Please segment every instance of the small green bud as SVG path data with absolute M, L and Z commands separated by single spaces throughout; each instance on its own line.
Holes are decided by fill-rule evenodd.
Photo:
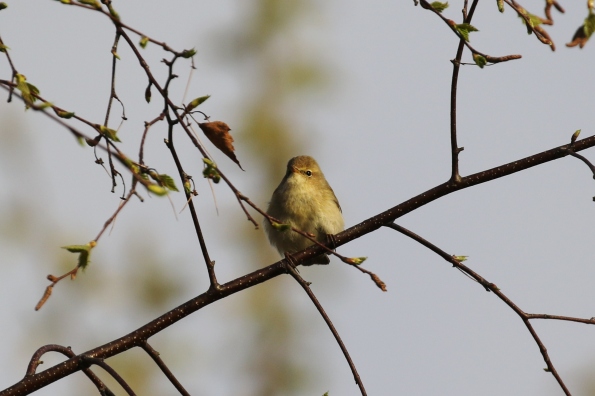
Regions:
M 279 223 L 271 220 L 270 222 L 272 227 L 276 229 L 278 231 L 282 231 L 280 232 L 286 231 L 291 229 L 291 225 L 287 224 Z
M 571 144 L 575 142 L 580 134 L 581 130 L 582 129 L 577 129 L 579 130 L 576 130 L 573 134 L 571 138 Z
M 149 184 L 148 186 L 147 184 L 147 189 L 151 192 L 159 196 L 163 196 L 167 194 L 167 188 L 154 184 Z
M 193 57 L 196 53 L 196 51 L 194 48 L 190 50 L 184 50 L 181 54 L 182 57 L 185 58 L 189 58 Z

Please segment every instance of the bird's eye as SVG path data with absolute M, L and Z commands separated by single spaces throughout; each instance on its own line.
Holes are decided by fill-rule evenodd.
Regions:
M 312 172 L 309 170 L 308 170 L 304 173 L 309 177 L 313 176 L 312 175 Z

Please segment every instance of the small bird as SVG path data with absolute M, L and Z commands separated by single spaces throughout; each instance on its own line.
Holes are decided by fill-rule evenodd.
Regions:
M 338 233 L 344 229 L 344 222 L 340 205 L 333 191 L 316 161 L 311 156 L 297 156 L 288 161 L 286 174 L 272 196 L 267 213 L 281 222 L 314 236 L 316 240 L 322 243 L 328 242 L 331 235 Z M 276 247 L 281 255 L 294 253 L 302 250 L 313 244 L 310 240 L 299 234 L 290 230 L 280 230 L 274 227 L 265 218 L 264 227 L 271 244 Z M 326 253 L 305 261 L 304 265 L 321 264 L 327 264 L 331 261 Z

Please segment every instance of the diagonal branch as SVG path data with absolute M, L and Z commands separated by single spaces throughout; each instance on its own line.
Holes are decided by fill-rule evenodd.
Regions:
M 354 379 L 360 390 L 362 396 L 366 396 L 367 394 L 362 381 L 353 362 L 347 349 L 334 325 L 326 313 L 324 309 L 310 288 L 308 283 L 298 274 L 295 268 L 294 269 L 289 262 L 286 264 L 288 273 L 296 280 L 308 295 L 324 320 L 338 343 L 349 365 L 354 377 Z
M 191 396 L 190 395 L 173 374 L 171 371 L 159 356 L 160 354 L 150 345 L 146 341 L 139 346 L 153 359 L 153 360 L 158 366 L 178 391 L 181 395 L 186 396 Z
M 519 307 L 511 300 L 493 283 L 491 283 L 463 264 L 458 259 L 442 250 L 425 239 L 405 228 L 394 223 L 390 223 L 385 225 L 407 236 L 433 251 L 449 262 L 455 267 L 478 282 L 488 290 L 492 292 L 506 304 L 520 317 L 535 341 L 539 348 L 547 367 L 546 372 L 551 372 L 566 395 L 570 396 L 570 393 L 551 361 L 547 349 L 530 323 L 530 319 L 549 319 L 569 321 L 591 324 L 595 324 L 595 318 L 586 319 L 544 314 L 528 314 Z

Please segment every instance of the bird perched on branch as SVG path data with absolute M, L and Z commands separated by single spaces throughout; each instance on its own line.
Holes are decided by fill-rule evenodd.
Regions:
M 286 174 L 274 192 L 268 207 L 267 214 L 281 222 L 272 224 L 268 219 L 264 219 L 265 230 L 272 245 L 277 248 L 281 255 L 294 253 L 302 250 L 313 244 L 311 240 L 291 230 L 291 226 L 308 234 L 321 243 L 326 243 L 332 240 L 331 236 L 345 229 L 340 205 L 332 189 L 328 183 L 317 162 L 311 156 L 297 156 L 288 161 Z M 304 265 L 321 264 L 327 264 L 331 261 L 326 253 L 304 262 Z

